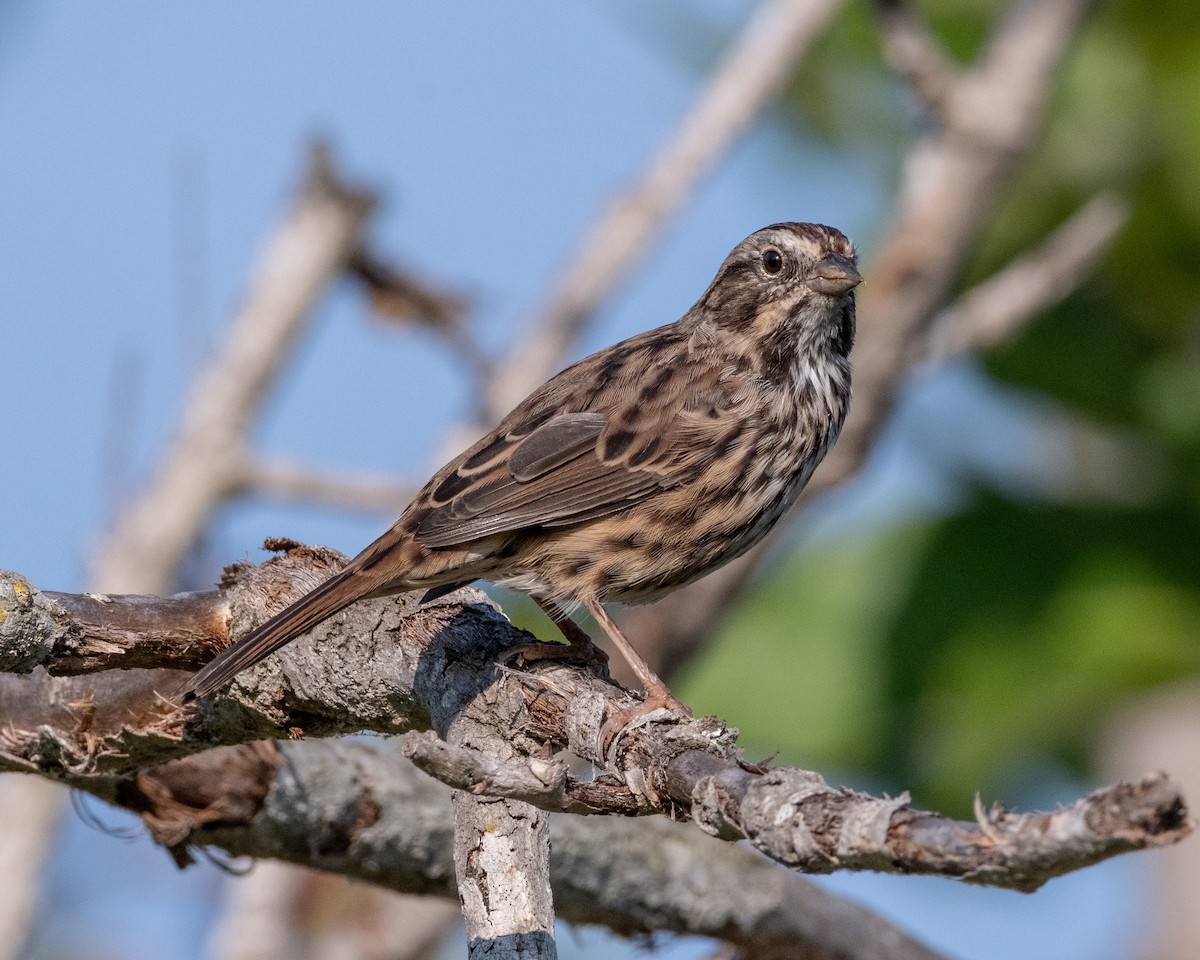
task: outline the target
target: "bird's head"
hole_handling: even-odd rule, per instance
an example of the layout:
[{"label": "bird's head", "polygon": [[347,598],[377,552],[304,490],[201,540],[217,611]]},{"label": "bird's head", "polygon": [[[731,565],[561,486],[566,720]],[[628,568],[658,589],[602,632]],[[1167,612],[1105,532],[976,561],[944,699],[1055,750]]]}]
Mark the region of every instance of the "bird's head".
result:
[{"label": "bird's head", "polygon": [[856,256],[852,242],[836,228],[811,223],[783,222],[760,229],[739,243],[726,258],[707,291],[690,314],[703,323],[715,325],[725,336],[744,336],[772,353],[812,350],[847,356],[853,344],[855,329],[854,288],[863,280],[856,267]]}]

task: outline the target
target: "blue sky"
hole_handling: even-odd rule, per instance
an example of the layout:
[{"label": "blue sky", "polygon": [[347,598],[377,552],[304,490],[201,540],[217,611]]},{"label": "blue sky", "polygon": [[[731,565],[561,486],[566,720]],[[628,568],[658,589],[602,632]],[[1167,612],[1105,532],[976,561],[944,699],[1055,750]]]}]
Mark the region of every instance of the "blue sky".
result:
[{"label": "blue sky", "polygon": [[[131,492],[169,429],[188,375],[235,306],[255,251],[295,184],[306,138],[327,135],[348,171],[383,190],[385,205],[375,224],[380,247],[477,297],[480,337],[496,346],[520,328],[583,228],[664,137],[696,92],[699,76],[678,56],[629,24],[618,8],[531,3],[515,14],[489,6],[452,18],[427,5],[179,5],[71,3],[17,6],[8,16],[0,83],[0,122],[10,134],[0,146],[0,221],[8,228],[0,268],[0,313],[10,334],[1,395],[28,428],[14,433],[5,483],[28,508],[3,533],[4,561],[40,583],[79,587],[80,560],[105,522],[105,493]],[[370,325],[359,299],[340,289],[322,307],[322,317],[264,421],[264,447],[319,462],[419,474],[462,398],[450,357],[435,344]],[[827,150],[797,144],[781,126],[767,123],[712,180],[625,289],[586,348],[674,318],[692,303],[731,244],[764,223],[783,218],[825,219],[864,230],[882,193]],[[256,544],[282,521],[233,519],[237,540]],[[343,539],[317,520],[317,527],[292,531],[351,549],[366,528]],[[368,405],[379,411],[376,422],[345,430]],[[181,245],[204,252],[199,267],[181,260]]]},{"label": "blue sky", "polygon": [[[236,305],[256,250],[296,183],[306,139],[327,136],[346,171],[381,190],[386,202],[373,227],[381,249],[476,297],[479,338],[496,350],[521,329],[585,227],[671,131],[704,80],[687,28],[702,34],[698,47],[714,50],[750,9],[741,2],[670,3],[657,21],[634,3],[417,4],[10,2],[0,9],[0,393],[7,424],[3,476],[8,506],[0,533],[0,563],[48,589],[81,589],[85,559],[120,499],[134,493],[172,425],[189,378]],[[258,437],[263,449],[318,464],[390,471],[400,478],[422,480],[444,427],[456,420],[465,401],[452,356],[430,339],[373,324],[354,292],[339,287],[327,298],[293,368],[271,400]],[[835,150],[769,116],[715,173],[612,302],[580,353],[680,315],[698,295],[729,248],[752,229],[782,218],[835,223],[868,247],[887,203],[887,187],[868,158]],[[39,950],[84,956],[193,958],[216,880],[203,870],[179,878],[149,843],[122,844],[72,820],[56,862],[54,889],[69,895],[39,938]],[[1103,958],[1114,941],[1112,902],[1134,875],[1110,866],[1061,882],[1033,900],[928,882],[838,877],[834,885],[884,904],[889,913],[961,957]],[[250,501],[223,510],[206,551],[221,563],[252,555],[265,536],[283,534],[356,552],[389,519]],[[141,923],[148,936],[130,942],[120,930]],[[669,14],[684,16],[676,38],[664,27]]]}]

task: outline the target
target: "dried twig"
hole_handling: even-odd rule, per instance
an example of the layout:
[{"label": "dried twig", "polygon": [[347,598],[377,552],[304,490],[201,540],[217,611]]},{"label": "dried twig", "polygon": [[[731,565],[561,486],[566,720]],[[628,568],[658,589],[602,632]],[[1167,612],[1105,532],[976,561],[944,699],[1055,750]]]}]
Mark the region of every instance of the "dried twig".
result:
[{"label": "dried twig", "polygon": [[228,643],[228,607],[219,591],[180,595],[165,599],[149,596],[53,593],[36,591],[21,576],[0,571],[0,606],[8,615],[0,625],[0,637],[18,630],[23,642],[10,644],[0,655],[0,671],[25,674],[40,666],[53,675],[70,675],[114,668],[127,669],[168,665],[183,669],[204,664]]},{"label": "dried twig", "polygon": [[390,321],[419,323],[443,333],[462,327],[469,304],[467,298],[459,294],[436,288],[411,271],[385,261],[366,247],[361,245],[350,255],[345,271],[364,285],[370,303],[379,316]]},{"label": "dried twig", "polygon": [[389,323],[400,324],[417,323],[435,332],[456,352],[465,369],[471,373],[478,389],[487,375],[487,362],[466,322],[470,300],[462,294],[436,287],[412,271],[386,261],[365,246],[361,246],[352,255],[347,265],[348,274],[361,282],[376,316]]}]

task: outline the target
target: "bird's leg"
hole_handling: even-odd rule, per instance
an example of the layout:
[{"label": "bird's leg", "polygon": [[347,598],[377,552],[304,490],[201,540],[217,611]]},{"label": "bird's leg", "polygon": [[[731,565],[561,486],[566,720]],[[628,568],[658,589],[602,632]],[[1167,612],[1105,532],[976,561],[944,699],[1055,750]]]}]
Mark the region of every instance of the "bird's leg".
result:
[{"label": "bird's leg", "polygon": [[608,661],[608,655],[596,645],[586,631],[581,628],[557,602],[550,600],[544,600],[534,597],[535,601],[568,641],[570,647],[581,654],[585,659],[594,660],[606,665]]},{"label": "bird's leg", "polygon": [[519,658],[526,662],[550,659],[558,659],[586,664],[594,663],[607,667],[608,659],[607,654],[594,644],[588,633],[578,626],[557,602],[533,597],[534,601],[561,632],[568,644],[538,642],[516,646],[505,652],[504,660],[511,660]]},{"label": "bird's leg", "polygon": [[584,600],[583,604],[619,650],[642,684],[646,692],[646,698],[642,703],[617,713],[606,721],[604,729],[616,731],[622,728],[631,721],[661,707],[691,717],[691,710],[673,695],[663,681],[658,677],[625,637],[615,622],[599,602],[594,600]]}]

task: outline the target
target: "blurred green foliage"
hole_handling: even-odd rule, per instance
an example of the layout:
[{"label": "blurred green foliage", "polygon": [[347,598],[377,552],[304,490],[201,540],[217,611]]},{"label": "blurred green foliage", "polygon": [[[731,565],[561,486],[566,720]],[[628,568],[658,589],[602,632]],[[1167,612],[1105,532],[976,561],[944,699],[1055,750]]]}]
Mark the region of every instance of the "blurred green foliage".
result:
[{"label": "blurred green foliage", "polygon": [[[810,547],[772,576],[723,629],[724,641],[690,671],[683,689],[697,707],[737,718],[754,745],[783,748],[788,759],[859,773],[917,791],[919,800],[960,810],[977,789],[991,797],[1049,756],[1084,773],[1105,717],[1131,696],[1200,671],[1200,6],[1190,0],[1098,4],[1058,79],[1044,139],[1007,188],[962,285],[978,281],[1035,243],[1098,190],[1115,191],[1132,202],[1132,219],[1110,255],[1083,288],[984,359],[991,378],[1054,403],[1073,422],[1110,435],[1134,465],[1127,490],[1085,498],[1068,482],[1060,493],[1015,490],[971,473],[973,493],[952,516]],[[791,105],[805,128],[896,165],[923,120],[881,61],[869,4],[855,4],[794,83]],[[970,61],[1005,3],[934,0],[918,5],[955,59]],[[1097,467],[1069,444],[1060,451],[1069,475],[1084,478]]]}]

